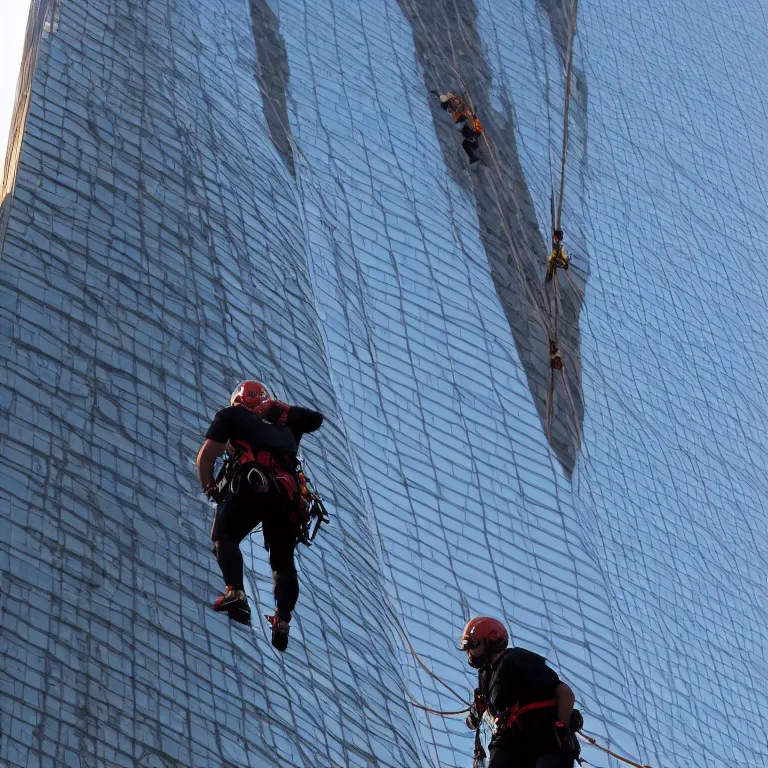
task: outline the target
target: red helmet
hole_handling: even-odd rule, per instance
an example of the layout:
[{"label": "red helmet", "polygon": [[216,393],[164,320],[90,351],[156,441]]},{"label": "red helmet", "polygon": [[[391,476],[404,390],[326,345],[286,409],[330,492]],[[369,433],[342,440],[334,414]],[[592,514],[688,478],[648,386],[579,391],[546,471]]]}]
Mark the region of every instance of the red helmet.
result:
[{"label": "red helmet", "polygon": [[231,405],[241,404],[252,410],[265,401],[271,399],[270,394],[265,385],[258,381],[249,380],[241,382],[232,394],[230,402]]},{"label": "red helmet", "polygon": [[487,653],[492,654],[500,652],[507,648],[509,640],[507,630],[501,622],[493,618],[487,617],[478,617],[470,620],[466,625],[463,631],[459,649],[465,651],[471,651],[484,645]]}]

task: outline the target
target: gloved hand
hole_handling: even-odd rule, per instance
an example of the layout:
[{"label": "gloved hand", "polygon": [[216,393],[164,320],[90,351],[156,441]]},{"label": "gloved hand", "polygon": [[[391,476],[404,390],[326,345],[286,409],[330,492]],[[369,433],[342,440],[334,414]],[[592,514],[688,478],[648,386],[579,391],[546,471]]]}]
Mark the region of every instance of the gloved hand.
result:
[{"label": "gloved hand", "polygon": [[221,503],[222,499],[221,494],[218,487],[215,483],[207,484],[203,489],[203,493],[210,499],[217,504]]},{"label": "gloved hand", "polygon": [[575,760],[580,755],[580,744],[575,734],[569,726],[557,721],[554,727],[555,736],[559,745],[561,753],[566,759]]},{"label": "gloved hand", "polygon": [[573,709],[569,721],[569,726],[571,730],[575,733],[579,731],[583,728],[584,722],[582,715],[578,709]]},{"label": "gloved hand", "polygon": [[478,687],[476,688],[474,694],[474,700],[466,719],[465,722],[467,726],[470,730],[475,730],[479,725],[486,709],[485,698]]},{"label": "gloved hand", "polygon": [[274,424],[285,424],[290,407],[289,405],[277,400],[266,400],[253,409],[253,414]]}]

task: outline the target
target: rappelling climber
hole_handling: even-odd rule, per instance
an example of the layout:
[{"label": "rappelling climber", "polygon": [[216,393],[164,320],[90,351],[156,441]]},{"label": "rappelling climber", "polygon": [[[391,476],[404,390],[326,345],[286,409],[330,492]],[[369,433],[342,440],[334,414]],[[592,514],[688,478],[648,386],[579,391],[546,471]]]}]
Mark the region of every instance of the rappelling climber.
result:
[{"label": "rappelling climber", "polygon": [[[296,456],[302,435],[317,430],[323,422],[323,415],[311,409],[294,406],[272,399],[265,385],[257,381],[243,381],[233,392],[229,406],[219,411],[213,419],[197,457],[198,474],[204,493],[217,503],[211,537],[226,586],[225,592],[213,604],[214,610],[228,613],[231,618],[242,623],[250,623],[250,610],[244,589],[243,560],[238,544],[260,523],[274,578],[275,615],[267,618],[271,625],[273,646],[282,652],[287,647],[290,619],[299,595],[298,578],[294,562],[294,552],[303,522],[302,481]],[[217,458],[227,452],[224,468],[214,481],[214,465]]]},{"label": "rappelling climber", "polygon": [[470,112],[463,100],[454,94],[449,92],[439,96],[441,108],[448,112],[452,117],[454,123],[459,123],[465,121]]},{"label": "rappelling climber", "polygon": [[441,107],[450,114],[455,123],[464,123],[461,130],[463,138],[462,146],[469,158],[471,165],[481,159],[478,154],[479,148],[479,138],[483,133],[482,125],[476,114],[470,110],[461,98],[452,93],[446,93],[439,96]]},{"label": "rappelling climber", "polygon": [[551,281],[557,268],[560,267],[566,270],[569,268],[569,258],[563,247],[563,232],[560,228],[553,231],[552,248],[548,259],[546,277],[547,282]]},{"label": "rappelling climber", "polygon": [[[580,713],[574,709],[574,695],[570,687],[561,681],[542,656],[521,648],[508,648],[508,632],[501,622],[488,616],[469,620],[462,633],[460,649],[466,652],[469,665],[478,670],[478,687],[475,693],[475,700],[467,720],[468,728],[479,729],[481,718],[492,724],[493,735],[489,745],[490,757],[487,768],[571,768],[581,749],[575,734],[584,725]],[[476,756],[480,738],[476,737]]]},{"label": "rappelling climber", "polygon": [[563,361],[556,340],[550,336],[549,342],[550,358],[550,367],[554,370],[563,370]]}]

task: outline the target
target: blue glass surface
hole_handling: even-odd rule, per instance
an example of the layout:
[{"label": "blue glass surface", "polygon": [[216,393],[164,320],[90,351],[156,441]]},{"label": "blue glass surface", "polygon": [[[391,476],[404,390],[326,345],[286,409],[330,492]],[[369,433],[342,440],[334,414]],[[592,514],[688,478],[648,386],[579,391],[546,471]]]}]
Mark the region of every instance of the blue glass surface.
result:
[{"label": "blue glass surface", "polygon": [[[467,616],[487,612],[507,621],[515,643],[544,654],[575,691],[589,731],[613,748],[651,766],[766,765],[766,500],[765,327],[768,285],[758,254],[766,236],[765,79],[768,66],[766,14],[757,1],[687,4],[587,2],[580,5],[574,61],[587,88],[586,110],[573,109],[563,217],[575,278],[586,292],[579,325],[584,421],[576,470],[568,477],[550,446],[484,250],[472,184],[496,184],[490,147],[479,168],[458,167],[441,143],[414,38],[421,22],[393,2],[272,1],[289,68],[285,93],[260,72],[248,2],[106,4],[61,0],[57,28],[43,35],[13,196],[2,200],[7,226],[0,259],[0,529],[0,764],[12,766],[420,766],[468,766],[473,742],[461,718],[438,718],[409,704],[454,710],[462,705],[414,662],[401,630],[429,668],[467,697],[475,682],[454,647]],[[304,462],[331,509],[332,524],[298,560],[302,590],[287,654],[273,652],[263,622],[248,630],[228,623],[208,608],[221,583],[207,540],[212,512],[198,492],[193,459],[210,419],[244,375],[261,377],[282,397],[326,412],[324,428],[304,441]],[[488,1],[470,19],[490,75],[492,109],[514,111],[516,151],[544,239],[560,161],[563,111],[562,57],[541,4]],[[259,533],[243,543],[255,618],[272,611],[271,576]],[[263,115],[284,98],[296,174],[286,164]],[[585,747],[591,765],[615,764]]]}]

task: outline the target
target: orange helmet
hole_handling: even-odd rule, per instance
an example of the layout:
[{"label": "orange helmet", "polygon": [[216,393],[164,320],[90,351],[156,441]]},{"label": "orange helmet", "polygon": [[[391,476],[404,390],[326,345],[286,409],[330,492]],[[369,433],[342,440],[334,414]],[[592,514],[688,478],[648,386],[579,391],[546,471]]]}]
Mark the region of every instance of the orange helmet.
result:
[{"label": "orange helmet", "polygon": [[459,649],[468,652],[484,646],[484,651],[482,655],[476,654],[470,656],[470,665],[474,667],[482,667],[489,661],[488,655],[501,652],[507,648],[509,640],[507,631],[503,624],[496,619],[488,617],[478,617],[470,620],[466,625],[462,633]]},{"label": "orange helmet", "polygon": [[252,410],[265,401],[271,399],[270,394],[265,385],[258,381],[249,380],[241,382],[232,394],[230,401],[231,405],[241,404]]}]

